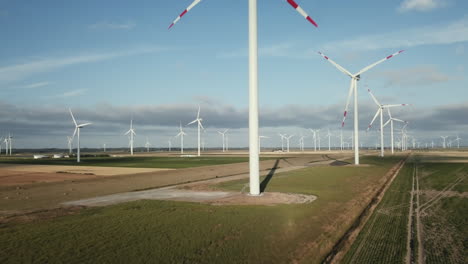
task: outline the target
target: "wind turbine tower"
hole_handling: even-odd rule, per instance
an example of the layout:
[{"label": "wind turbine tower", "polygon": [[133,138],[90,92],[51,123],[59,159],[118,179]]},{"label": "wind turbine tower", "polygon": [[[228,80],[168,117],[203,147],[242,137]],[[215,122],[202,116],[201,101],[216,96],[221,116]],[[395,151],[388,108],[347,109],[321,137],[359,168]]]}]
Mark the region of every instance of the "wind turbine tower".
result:
[{"label": "wind turbine tower", "polygon": [[71,110],[70,108],[69,111],[71,115],[71,116],[75,125],[75,129],[73,134],[72,139],[77,135],[77,163],[81,162],[80,161],[80,132],[81,128],[85,127],[86,126],[93,124],[91,123],[77,124],[76,120],[75,119]]},{"label": "wind turbine tower", "polygon": [[[184,152],[184,136],[187,134],[183,131],[182,126],[180,122],[180,126],[179,133],[174,137],[180,137],[180,144],[181,156]],[[170,145],[170,139],[169,141],[169,147]]]},{"label": "wind turbine tower", "polygon": [[123,135],[129,135],[130,141],[129,140],[130,146],[130,151],[131,155],[135,154],[133,153],[134,141],[134,136],[136,135],[135,131],[133,127],[133,121],[131,118],[130,129]]},{"label": "wind turbine tower", "polygon": [[225,152],[225,135],[228,131],[230,129],[226,129],[226,130],[223,131],[225,132],[218,131],[218,132],[222,137],[222,152]]},{"label": "wind turbine tower", "polygon": [[[248,7],[249,49],[249,159],[250,181],[250,194],[255,196],[260,195],[259,162],[259,144],[258,97],[258,50],[257,17],[257,0],[248,0]],[[293,0],[287,0],[288,3],[301,15],[316,27],[319,27],[314,20]],[[172,23],[169,27],[170,28],[176,24],[182,17],[196,5],[202,1],[200,0],[194,0]]]},{"label": "wind turbine tower", "polygon": [[198,133],[198,156],[200,156],[201,138],[200,129],[204,129],[201,122],[203,120],[200,117],[200,106],[198,106],[197,118],[191,122],[186,125],[190,125],[194,123],[197,123]]}]

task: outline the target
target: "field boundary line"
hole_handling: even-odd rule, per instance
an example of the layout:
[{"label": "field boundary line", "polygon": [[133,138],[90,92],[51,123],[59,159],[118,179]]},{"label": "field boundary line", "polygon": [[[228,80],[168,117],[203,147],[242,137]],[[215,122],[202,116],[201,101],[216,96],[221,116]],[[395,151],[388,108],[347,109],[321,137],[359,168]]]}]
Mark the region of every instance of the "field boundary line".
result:
[{"label": "field boundary line", "polygon": [[362,229],[370,218],[385,194],[389,187],[406,163],[411,154],[409,154],[390,169],[387,173],[390,173],[387,180],[384,183],[379,189],[371,200],[354,222],[344,234],[337,242],[332,249],[326,256],[321,263],[328,264],[335,263],[339,263],[350,248],[356,239]]},{"label": "field boundary line", "polygon": [[405,259],[406,264],[411,264],[412,260],[412,249],[411,245],[412,237],[412,227],[413,209],[414,205],[413,205],[415,186],[415,180],[416,166],[414,163],[413,167],[412,182],[412,186],[410,200],[410,205],[408,217],[407,232],[407,253]]}]

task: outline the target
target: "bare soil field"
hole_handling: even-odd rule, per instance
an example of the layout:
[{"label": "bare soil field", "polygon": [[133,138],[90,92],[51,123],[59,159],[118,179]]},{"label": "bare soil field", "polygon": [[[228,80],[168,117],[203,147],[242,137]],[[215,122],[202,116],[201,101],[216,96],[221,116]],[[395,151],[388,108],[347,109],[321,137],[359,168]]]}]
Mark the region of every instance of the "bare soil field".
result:
[{"label": "bare soil field", "polygon": [[32,165],[0,164],[0,187],[5,186],[14,186],[37,183],[43,183],[74,180],[80,180],[94,178],[97,176],[104,177],[108,176],[127,175],[141,173],[147,173],[171,170],[171,169],[136,168],[99,167],[93,166],[72,166],[50,165]]},{"label": "bare soil field", "polygon": [[[244,177],[248,177],[248,163],[237,163],[173,170],[153,170],[149,172],[137,173],[104,177],[97,177],[94,175],[87,175],[89,178],[80,178],[84,175],[73,174],[74,179],[65,179],[70,175],[63,173],[60,181],[40,183],[0,186],[0,215],[9,215],[13,212],[54,208],[59,207],[61,203],[71,201],[125,192],[150,189],[217,178],[236,176]],[[329,160],[327,156],[313,155],[295,158],[285,158],[274,160],[266,160],[260,162],[261,175],[265,175],[275,167],[275,169],[298,168],[305,166],[309,166],[314,162]],[[50,173],[49,177],[57,177],[56,173]],[[112,168],[118,172],[123,168]]]}]

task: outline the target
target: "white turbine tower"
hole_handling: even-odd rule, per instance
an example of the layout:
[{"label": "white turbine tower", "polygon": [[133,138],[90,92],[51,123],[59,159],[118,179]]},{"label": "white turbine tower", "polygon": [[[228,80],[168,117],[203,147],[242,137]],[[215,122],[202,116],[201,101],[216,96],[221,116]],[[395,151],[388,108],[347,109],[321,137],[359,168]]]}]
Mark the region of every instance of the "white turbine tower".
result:
[{"label": "white turbine tower", "polygon": [[170,138],[168,141],[168,151],[170,152],[172,147],[172,143]]},{"label": "white turbine tower", "polygon": [[391,132],[391,151],[393,155],[394,153],[394,130],[393,121],[401,122],[407,124],[407,121],[404,121],[400,119],[394,118],[391,113],[390,108],[387,108],[388,116],[389,114],[389,120],[382,126],[384,127],[390,123],[391,127],[390,126]]},{"label": "white turbine tower", "polygon": [[133,121],[131,118],[130,129],[123,135],[129,135],[130,152],[132,156],[133,154],[134,140],[134,136],[136,135],[135,131],[133,127]]},{"label": "white turbine tower", "polygon": [[174,137],[180,137],[180,144],[181,156],[184,152],[184,144],[183,146],[184,141],[183,137],[187,134],[183,131],[181,123],[180,124],[180,128],[179,133]]},{"label": "white turbine tower", "polygon": [[218,132],[222,137],[222,152],[225,152],[225,135],[228,131],[230,129],[226,129],[226,130],[223,131],[225,132],[218,131]]},{"label": "white turbine tower", "polygon": [[1,154],[2,145],[3,137],[0,137],[0,156]]},{"label": "white turbine tower", "polygon": [[150,149],[151,144],[148,139],[148,137],[146,137],[146,141],[145,146],[147,148],[147,152],[149,152],[149,147]]},{"label": "white turbine tower", "polygon": [[[384,158],[384,137],[383,130],[384,126],[383,119],[383,113],[384,109],[387,109],[393,107],[406,106],[406,104],[402,104],[384,105],[379,102],[373,94],[369,88],[368,91],[373,100],[378,107],[378,109],[374,117],[368,127],[367,130],[369,130],[374,122],[378,115],[380,115],[380,144],[381,152],[380,156]],[[393,152],[393,136],[392,138],[392,154]],[[393,127],[393,121],[392,123],[392,127]],[[393,133],[393,129],[392,128],[392,133]]]},{"label": "white turbine tower", "polygon": [[8,155],[9,146],[9,142],[7,136],[5,139],[4,137],[5,149],[5,155]]},{"label": "white turbine tower", "polygon": [[320,133],[320,129],[319,129],[317,130],[316,131],[316,135],[318,143],[318,150],[321,151],[321,142]]},{"label": "white turbine tower", "polygon": [[314,144],[314,151],[317,151],[317,134],[319,130],[308,129],[312,132],[313,136]]},{"label": "white turbine tower", "polygon": [[303,135],[301,135],[301,137],[299,139],[299,146],[301,151],[304,151],[304,147],[305,143],[304,145],[304,139],[307,137]]},{"label": "white turbine tower", "polygon": [[203,120],[200,117],[200,105],[198,108],[197,117],[196,119],[186,125],[190,125],[194,123],[197,123],[198,131],[198,156],[200,156],[201,139],[200,128],[203,129],[204,129],[201,122]]},{"label": "white turbine tower", "polygon": [[[258,98],[258,68],[257,19],[257,0],[249,0],[248,10],[249,40],[249,159],[250,181],[250,194],[255,196],[260,195],[259,162],[259,146]],[[318,26],[314,20],[293,0],[287,0],[288,3],[301,15],[316,27]],[[189,11],[196,5],[202,1],[200,0],[194,0],[173,22],[169,27],[170,28],[176,23]]]},{"label": "white turbine tower", "polygon": [[78,125],[73,115],[71,108],[70,107],[69,111],[73,120],[73,121],[75,125],[75,129],[73,134],[72,139],[77,135],[77,161],[79,164],[80,160],[80,129],[84,127],[92,124],[93,123],[88,123],[80,124]]},{"label": "white turbine tower", "polygon": [[459,150],[460,146],[460,142],[461,138],[460,139],[458,134],[457,133],[456,139],[453,141],[457,141],[457,147]]},{"label": "white turbine tower", "polygon": [[69,152],[69,154],[72,154],[72,147],[73,137],[67,136],[67,140]]},{"label": "white turbine tower", "polygon": [[357,87],[357,82],[359,81],[362,74],[379,64],[403,52],[402,50],[389,56],[379,61],[364,68],[355,74],[351,74],[348,70],[339,65],[328,57],[320,52],[318,53],[332,64],[339,70],[351,78],[351,82],[349,90],[342,123],[342,127],[344,126],[344,122],[346,118],[350,99],[354,92],[354,140],[353,144],[355,153],[355,164],[358,165],[359,163],[359,135],[358,112]]},{"label": "white turbine tower", "polygon": [[329,129],[327,129],[328,143],[328,151],[331,151],[331,134]]},{"label": "white turbine tower", "polygon": [[290,143],[290,139],[295,135],[291,135],[287,137],[285,137],[285,138],[287,142],[287,152],[290,152],[290,147],[289,149]]},{"label": "white turbine tower", "polygon": [[11,157],[12,153],[12,138],[13,138],[10,133],[8,137],[9,143],[9,154]]},{"label": "white turbine tower", "polygon": [[441,137],[443,140],[443,147],[445,150],[446,146],[446,139],[449,137],[447,136],[441,136]]},{"label": "white turbine tower", "polygon": [[103,143],[103,152],[106,152],[106,143]]},{"label": "white turbine tower", "polygon": [[284,151],[284,140],[286,136],[286,134],[284,134],[284,135],[279,133],[279,135],[281,138],[281,149],[283,153]]}]

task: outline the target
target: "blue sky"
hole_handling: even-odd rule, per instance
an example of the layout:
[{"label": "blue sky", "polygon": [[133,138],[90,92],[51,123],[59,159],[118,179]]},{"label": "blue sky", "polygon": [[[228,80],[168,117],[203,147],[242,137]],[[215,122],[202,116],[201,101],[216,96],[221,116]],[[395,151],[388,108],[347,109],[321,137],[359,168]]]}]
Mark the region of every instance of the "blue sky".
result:
[{"label": "blue sky", "polygon": [[[162,145],[180,122],[190,122],[198,104],[217,122],[205,118],[206,126],[214,131],[226,127],[233,127],[233,145],[246,146],[245,125],[230,125],[229,113],[244,114],[247,104],[247,1],[231,0],[203,0],[169,31],[167,27],[193,0],[153,1],[23,1],[0,0],[0,30],[3,40],[0,44],[0,87],[2,108],[0,134],[13,131],[20,135],[19,146],[33,145],[39,147],[66,145],[66,141],[56,143],[46,132],[48,127],[55,131],[67,131],[61,123],[70,121],[66,109],[71,107],[88,120],[96,123],[95,131],[89,127],[89,147],[103,141],[100,137],[116,134],[112,140],[114,146],[126,144],[126,138],[120,135],[133,114],[137,130],[140,121],[140,130],[150,137],[154,145]],[[298,0],[299,5],[320,25],[314,28],[283,0],[258,0],[260,64],[260,106],[265,115],[278,116],[278,124],[265,125],[265,134],[276,135],[279,128],[292,134],[310,126],[336,129],[339,125],[350,80],[317,54],[321,50],[352,73],[402,48],[404,53],[378,66],[361,77],[359,91],[363,120],[360,125],[364,129],[375,111],[365,88],[367,84],[383,103],[411,103],[414,107],[395,113],[411,121],[414,131],[424,131],[427,135],[417,135],[425,140],[434,137],[417,117],[445,116],[444,109],[466,111],[467,91],[465,73],[468,69],[468,2],[460,0],[324,1]],[[468,122],[453,117],[452,123],[460,127],[443,127],[433,124],[439,134],[443,131],[464,133]],[[298,117],[310,110],[310,118],[327,108],[331,117],[316,123]],[[168,122],[158,122],[157,113],[175,114],[173,128]],[[43,134],[27,132],[28,123],[43,125]],[[103,114],[116,124],[107,130],[103,122],[99,123]],[[24,113],[38,111],[34,119]],[[119,117],[105,112],[113,108]],[[156,115],[150,123],[148,115]],[[34,143],[39,136],[42,144]],[[53,129],[54,121],[61,124]]]}]

